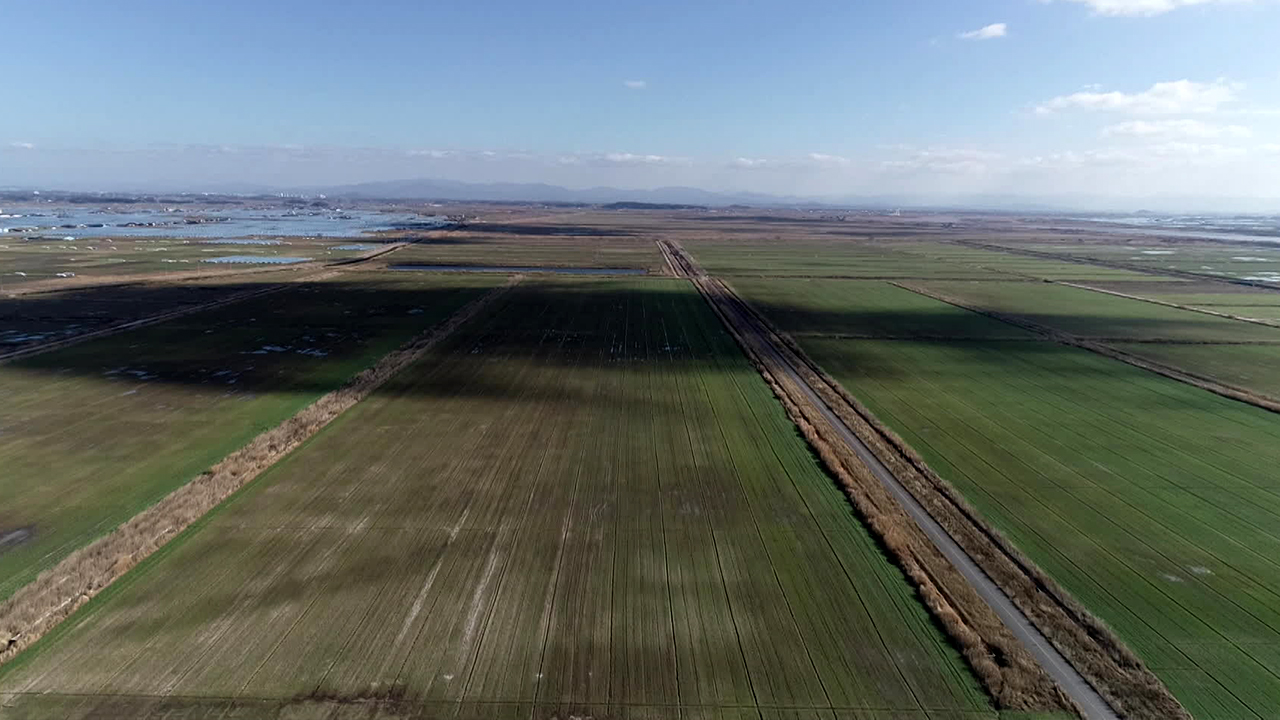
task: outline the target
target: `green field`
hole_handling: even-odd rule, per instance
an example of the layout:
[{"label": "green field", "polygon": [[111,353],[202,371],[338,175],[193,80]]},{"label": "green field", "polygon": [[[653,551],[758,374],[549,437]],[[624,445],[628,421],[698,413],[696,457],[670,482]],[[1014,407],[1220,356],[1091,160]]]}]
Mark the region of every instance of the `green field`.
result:
[{"label": "green field", "polygon": [[929,336],[988,339],[1035,339],[1031,332],[1007,324],[991,322],[986,318],[882,281],[859,280],[739,278],[733,281],[733,286],[750,296],[753,304],[783,325],[794,335],[843,335],[877,337],[914,337]]},{"label": "green field", "polygon": [[689,283],[675,280],[526,281],[447,341],[353,409],[0,671],[0,692],[15,717],[85,717],[97,712],[160,716],[171,711],[312,717],[370,717],[372,706],[342,706],[342,699],[382,699],[396,712],[415,707],[434,717],[808,718],[946,720],[995,717],[985,695],[810,452],[763,382]]},{"label": "green field", "polygon": [[968,279],[999,278],[1005,276],[997,272],[971,265],[943,262],[925,255],[906,252],[897,246],[879,245],[847,238],[823,240],[800,238],[772,240],[745,239],[729,241],[705,239],[685,240],[684,244],[708,273],[732,277],[757,275],[805,277],[938,277]]},{"label": "green field", "polygon": [[1167,280],[1158,276],[1123,269],[1036,257],[953,244],[934,244],[922,243],[906,247],[908,252],[926,257],[935,262],[953,266],[958,265],[987,269],[999,273],[1033,278],[1074,282],[1099,281],[1140,281],[1149,282]]},{"label": "green field", "polygon": [[1256,245],[1226,245],[1217,243],[1186,241],[1165,244],[1154,240],[1121,244],[1103,244],[1097,243],[1062,245],[1041,245],[1031,244],[1019,246],[1044,252],[1118,263],[1160,271],[1172,270],[1206,276],[1249,280],[1268,283],[1280,281],[1280,249]]},{"label": "green field", "polygon": [[481,223],[432,239],[421,240],[388,258],[392,263],[480,266],[630,268],[660,272],[665,264],[653,237],[630,231],[604,227],[529,224],[515,226],[499,223],[485,224]]},{"label": "green field", "polygon": [[[1273,469],[1280,464],[1280,425],[1273,414],[1085,351],[1046,342],[837,339],[799,335],[799,341],[809,354],[905,439],[1036,562],[1117,631],[1198,718],[1269,718],[1280,705],[1280,483]],[[1106,295],[1016,283],[972,284],[981,298],[1009,301],[1001,309],[1022,309],[1039,320],[1093,333],[1150,332],[1139,311],[1118,310]],[[836,306],[844,317],[885,314],[886,291],[861,292],[858,284],[830,285],[824,298],[811,287],[781,283],[736,286],[784,327],[810,328],[799,306],[830,314]],[[1272,331],[1232,321],[1201,323],[1197,314],[1173,310],[1192,319],[1161,321],[1160,332],[1207,327],[1214,333]],[[931,308],[905,298],[898,312],[925,318],[898,326],[929,328],[955,310],[939,302]],[[974,324],[998,322],[972,317],[961,324],[971,336]],[[1131,302],[1137,310],[1164,311],[1150,303]],[[1012,294],[1025,288],[1046,293]]]},{"label": "green field", "polygon": [[[78,547],[107,532],[265,430],[277,424],[414,335],[445,317],[498,279],[347,275],[338,280],[301,285],[281,292],[2,365],[0,369],[0,536],[18,531],[26,541],[0,546],[0,600]],[[112,290],[113,302],[129,305],[127,290]],[[151,291],[134,289],[144,306]],[[12,301],[40,307],[43,300]],[[56,297],[49,301],[61,309],[66,300]]]},{"label": "green field", "polygon": [[1280,347],[1269,345],[1220,345],[1210,344],[1180,345],[1141,343],[1112,343],[1116,348],[1140,357],[1150,359],[1176,368],[1191,369],[1197,374],[1233,386],[1251,390],[1272,398],[1280,398]]},{"label": "green field", "polygon": [[949,282],[927,281],[912,284],[980,308],[1018,316],[1045,326],[1083,337],[1142,339],[1168,339],[1188,341],[1280,341],[1280,329],[1155,304],[1062,285],[1001,282]]}]

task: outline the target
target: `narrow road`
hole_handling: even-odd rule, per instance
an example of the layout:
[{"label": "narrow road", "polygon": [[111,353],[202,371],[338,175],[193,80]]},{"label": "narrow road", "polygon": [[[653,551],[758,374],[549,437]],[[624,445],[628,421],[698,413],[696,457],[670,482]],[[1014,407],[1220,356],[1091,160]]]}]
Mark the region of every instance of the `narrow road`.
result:
[{"label": "narrow road", "polygon": [[738,316],[742,328],[751,328],[756,335],[758,347],[772,358],[834,429],[842,440],[901,504],[908,514],[937,548],[955,567],[1060,687],[1082,710],[1086,720],[1120,720],[1109,705],[1014,604],[892,473],[808,384],[794,366],[761,331],[754,319],[737,307],[721,306]]}]

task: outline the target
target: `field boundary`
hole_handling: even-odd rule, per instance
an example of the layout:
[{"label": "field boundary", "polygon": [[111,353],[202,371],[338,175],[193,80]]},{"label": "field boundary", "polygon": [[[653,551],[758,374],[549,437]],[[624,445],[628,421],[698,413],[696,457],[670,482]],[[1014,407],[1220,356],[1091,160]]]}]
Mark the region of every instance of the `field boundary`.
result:
[{"label": "field boundary", "polygon": [[507,282],[477,297],[450,316],[386,355],[337,390],[329,392],[276,427],[267,430],[217,464],[96,541],[78,549],[39,576],[0,605],[0,666],[8,662],[104,589],[338,417],[419,358],[524,278],[515,274]]},{"label": "field boundary", "polygon": [[[904,283],[892,282],[890,284],[926,297],[1018,327],[1037,333],[1057,343],[1090,351],[1095,353],[1213,393],[1226,398],[1242,402],[1273,412],[1280,413],[1280,400],[1194,373],[1129,353],[1093,339],[1078,336],[1014,315],[980,307],[929,289],[912,286]],[[1234,344],[1205,341],[1182,344],[1201,345],[1213,345]],[[1140,344],[1140,340],[1124,339],[1124,341]]]}]

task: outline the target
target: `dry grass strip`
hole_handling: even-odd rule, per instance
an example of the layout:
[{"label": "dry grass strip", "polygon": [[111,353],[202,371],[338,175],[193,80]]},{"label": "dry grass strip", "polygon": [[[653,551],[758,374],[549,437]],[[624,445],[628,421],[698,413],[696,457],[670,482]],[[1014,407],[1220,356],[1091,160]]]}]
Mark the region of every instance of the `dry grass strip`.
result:
[{"label": "dry grass strip", "polygon": [[1011,710],[1042,711],[1076,710],[1073,702],[1066,696],[967,581],[940,552],[885,487],[843,442],[827,440],[839,436],[783,369],[775,367],[770,353],[760,352],[751,338],[756,335],[749,327],[741,327],[732,309],[734,300],[724,286],[713,280],[699,279],[698,286],[785,407],[790,417],[830,470],[858,514],[917,589],[927,608],[962,652],[971,668],[1000,708]]},{"label": "dry grass strip", "polygon": [[207,471],[99,539],[78,550],[19,590],[0,607],[0,665],[13,658],[102,590],[276,462],[417,359],[517,283],[522,276],[513,276],[511,280],[468,303],[443,323],[424,332],[351,379],[345,386],[325,395],[278,426],[263,433]]},{"label": "dry grass strip", "polygon": [[[1008,324],[1026,329],[1061,344],[1081,348],[1208,391],[1227,398],[1243,402],[1280,414],[1280,400],[1243,388],[1227,384],[1215,379],[1134,355],[1094,339],[1076,336],[1014,315],[986,309],[929,289],[898,282],[890,282],[895,286]],[[1206,342],[1189,344],[1232,344],[1224,343]],[[1131,339],[1124,339],[1125,342],[1136,342]]]},{"label": "dry grass strip", "polygon": [[806,382],[891,471],[965,551],[1108,702],[1124,717],[1146,720],[1185,719],[1192,717],[1170,692],[1114,632],[1077,601],[981,516],[951,484],[936,474],[911,447],[806,355],[797,343],[739,300],[787,354],[796,360],[794,364]]}]

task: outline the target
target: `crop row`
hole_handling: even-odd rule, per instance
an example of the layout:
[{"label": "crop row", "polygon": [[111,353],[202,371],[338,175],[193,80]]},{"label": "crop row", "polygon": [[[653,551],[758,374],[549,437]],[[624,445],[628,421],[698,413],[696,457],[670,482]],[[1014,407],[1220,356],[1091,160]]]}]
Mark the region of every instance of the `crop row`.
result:
[{"label": "crop row", "polygon": [[369,698],[388,703],[499,703],[578,714],[597,708],[662,708],[688,716],[819,714],[834,712],[988,713],[990,703],[813,457],[778,404],[692,287],[680,281],[525,282],[481,318],[333,424],[156,558],[145,564],[0,676],[0,693],[52,693],[15,699],[32,707],[66,694],[277,699],[279,703]]}]

